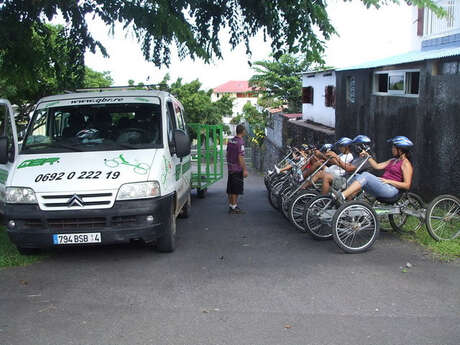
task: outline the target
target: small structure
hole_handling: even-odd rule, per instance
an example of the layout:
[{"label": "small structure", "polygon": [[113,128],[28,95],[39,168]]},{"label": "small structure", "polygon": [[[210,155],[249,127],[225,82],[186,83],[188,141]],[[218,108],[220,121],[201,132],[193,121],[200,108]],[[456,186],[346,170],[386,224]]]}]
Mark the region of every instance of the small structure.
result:
[{"label": "small structure", "polygon": [[314,71],[306,71],[302,73],[302,119],[321,124],[330,127],[335,127],[335,102],[336,78],[334,69],[328,69],[330,70]]},{"label": "small structure", "polygon": [[257,105],[257,101],[259,96],[259,91],[256,89],[249,86],[249,81],[229,81],[225,83],[214,88],[210,99],[214,102],[221,98],[224,94],[234,98],[233,107],[233,112],[230,116],[223,119],[225,124],[229,125],[233,133],[235,125],[230,125],[230,121],[239,114],[241,114],[243,110],[244,105],[248,102],[255,106]]}]

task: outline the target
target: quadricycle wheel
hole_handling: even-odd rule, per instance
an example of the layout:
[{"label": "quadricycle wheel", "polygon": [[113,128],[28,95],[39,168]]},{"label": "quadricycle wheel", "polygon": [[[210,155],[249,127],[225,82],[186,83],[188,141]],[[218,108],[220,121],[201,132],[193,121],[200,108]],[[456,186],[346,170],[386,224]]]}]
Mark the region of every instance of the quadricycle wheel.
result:
[{"label": "quadricycle wheel", "polygon": [[439,241],[446,240],[450,240],[460,236],[460,199],[451,195],[441,195],[434,199],[427,208],[425,222],[426,220],[426,226],[429,233],[435,240]]},{"label": "quadricycle wheel", "polygon": [[276,184],[270,189],[268,194],[268,198],[270,205],[276,209],[279,209],[280,205],[280,199],[279,194],[283,187],[284,182],[281,181]]},{"label": "quadricycle wheel", "polygon": [[302,190],[295,195],[291,200],[289,207],[289,218],[292,223],[296,228],[302,232],[306,232],[303,217],[305,210],[306,206],[311,199],[317,196],[318,192],[311,190]]},{"label": "quadricycle wheel", "polygon": [[291,199],[288,197],[292,194],[293,190],[290,186],[286,188],[280,193],[280,208],[282,212],[283,215],[288,219],[289,219],[289,208]]},{"label": "quadricycle wheel", "polygon": [[366,251],[372,247],[376,240],[379,234],[379,224],[377,216],[374,210],[368,203],[360,201],[351,201],[343,204],[338,208],[333,217],[332,222],[332,234],[335,242],[341,249],[348,253],[361,253]]},{"label": "quadricycle wheel", "polygon": [[330,226],[333,216],[338,207],[337,202],[335,199],[328,195],[319,195],[312,198],[305,207],[303,216],[303,220],[305,232],[308,232],[316,240],[327,240],[332,239],[332,234]]},{"label": "quadricycle wheel", "polygon": [[391,226],[395,231],[402,233],[406,232],[410,232],[414,233],[422,227],[423,223],[423,218],[411,216],[403,211],[407,210],[414,212],[425,208],[425,204],[422,198],[418,195],[414,193],[409,192],[402,196],[398,203],[400,205],[402,213],[400,214],[392,214],[388,215],[388,219]]}]

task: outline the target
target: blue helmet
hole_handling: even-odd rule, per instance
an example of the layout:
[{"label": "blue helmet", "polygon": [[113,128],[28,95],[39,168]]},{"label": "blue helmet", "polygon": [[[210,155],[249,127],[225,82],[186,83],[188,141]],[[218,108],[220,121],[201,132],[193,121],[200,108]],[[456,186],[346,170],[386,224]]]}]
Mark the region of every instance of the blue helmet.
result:
[{"label": "blue helmet", "polygon": [[399,148],[403,148],[408,149],[414,146],[413,142],[411,140],[404,136],[397,136],[387,140],[387,142],[390,142],[395,146]]},{"label": "blue helmet", "polygon": [[339,139],[335,144],[335,146],[348,146],[352,144],[352,139],[351,139],[347,137],[343,137]]},{"label": "blue helmet", "polygon": [[358,135],[352,140],[353,144],[369,144],[371,143],[371,139],[368,136],[364,135]]},{"label": "blue helmet", "polygon": [[325,152],[332,149],[333,147],[333,145],[328,143],[326,144],[324,144],[320,149],[321,152]]}]

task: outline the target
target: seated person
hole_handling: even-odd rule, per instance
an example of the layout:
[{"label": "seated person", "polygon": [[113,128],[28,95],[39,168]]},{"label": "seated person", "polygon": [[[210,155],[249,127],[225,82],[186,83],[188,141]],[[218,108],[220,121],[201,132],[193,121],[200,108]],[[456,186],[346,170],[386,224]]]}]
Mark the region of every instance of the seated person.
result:
[{"label": "seated person", "polygon": [[73,137],[80,131],[85,128],[85,121],[83,117],[79,114],[72,114],[69,118],[69,126],[63,129],[62,136],[64,138],[69,138]]},{"label": "seated person", "polygon": [[329,191],[331,180],[324,180],[325,174],[328,174],[334,177],[343,176],[345,175],[345,170],[338,165],[337,166],[338,160],[348,164],[353,160],[353,156],[350,150],[350,145],[352,144],[352,140],[347,137],[342,137],[337,141],[335,145],[339,148],[340,153],[338,156],[334,151],[330,150],[324,154],[325,158],[331,158],[331,160],[334,164],[318,172],[308,181],[301,187],[305,189],[310,187],[315,184],[319,180],[323,180],[322,193],[325,193],[325,190]]},{"label": "seated person", "polygon": [[130,118],[125,116],[120,118],[117,124],[117,127],[118,131],[122,131],[128,128],[129,128],[130,124]]},{"label": "seated person", "polygon": [[[301,149],[294,148],[293,156],[292,160],[297,161],[298,161],[303,167],[306,162],[308,158],[307,156],[309,148],[308,145],[302,145]],[[275,164],[275,170],[277,174],[290,170],[293,167],[289,164],[288,163],[285,167],[281,168],[278,168]]]},{"label": "seated person", "polygon": [[[407,137],[402,136],[398,136],[388,140],[392,145],[392,154],[394,158],[378,164],[373,158],[368,159],[370,164],[374,169],[380,170],[384,170],[382,177],[378,177],[370,173],[366,172],[356,175],[353,182],[345,191],[334,193],[339,201],[343,201],[363,189],[370,194],[377,198],[391,198],[396,196],[400,190],[409,190],[411,185],[413,173],[413,168],[410,159],[410,153],[409,151],[413,144]],[[362,155],[368,155],[368,152],[363,152]]]},{"label": "seated person", "polygon": [[313,156],[311,158],[308,165],[305,166],[303,170],[303,175],[304,179],[311,175],[314,172],[329,158],[324,154],[329,151],[333,148],[333,145],[327,143],[322,146],[319,150],[317,149],[312,149]]},{"label": "seated person", "polygon": [[112,133],[113,132],[112,125],[112,119],[111,114],[104,111],[98,111],[100,112],[96,113],[93,120],[94,124],[94,128],[98,130],[100,134],[100,137],[106,139],[111,139]]},{"label": "seated person", "polygon": [[[349,164],[344,161],[338,158],[338,154],[337,156],[333,151],[328,155],[334,158],[332,158],[333,163],[344,170],[345,170],[345,175],[336,175],[329,173],[325,172],[323,177],[322,194],[326,194],[329,193],[331,185],[334,185],[336,189],[343,189],[346,184],[347,180],[355,170],[361,167],[360,171],[366,170],[370,168],[370,164],[366,161],[366,163],[362,166],[366,159],[366,157],[359,155],[354,158]],[[356,145],[357,152],[367,151],[368,146],[371,142],[370,138],[364,135],[358,135],[352,140],[352,144]]]}]

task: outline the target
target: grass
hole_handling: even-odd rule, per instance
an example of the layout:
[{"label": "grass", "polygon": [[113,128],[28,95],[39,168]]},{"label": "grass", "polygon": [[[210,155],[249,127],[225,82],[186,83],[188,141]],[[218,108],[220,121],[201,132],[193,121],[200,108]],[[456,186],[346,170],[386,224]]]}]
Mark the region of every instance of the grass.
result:
[{"label": "grass", "polygon": [[[431,252],[440,259],[444,261],[451,261],[460,258],[460,238],[444,241],[438,241],[434,240],[428,232],[424,223],[416,232],[405,232],[400,235],[401,238],[418,243]],[[418,220],[413,217],[409,217],[405,226],[406,229],[411,229],[415,228]]]},{"label": "grass", "polygon": [[39,261],[47,255],[42,255],[24,256],[19,253],[14,245],[10,241],[4,227],[0,227],[0,269],[2,268],[18,266],[25,266],[33,263]]}]

